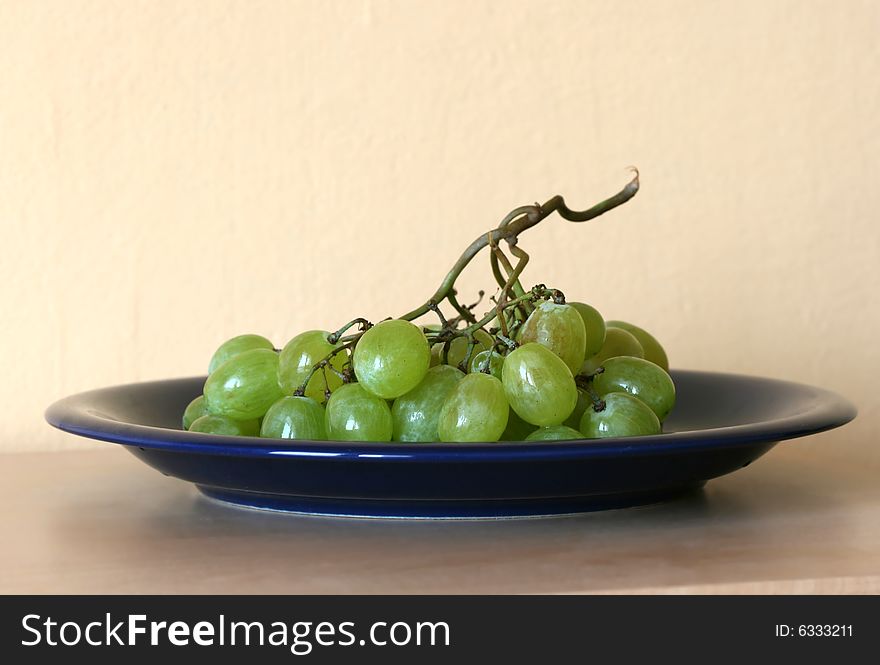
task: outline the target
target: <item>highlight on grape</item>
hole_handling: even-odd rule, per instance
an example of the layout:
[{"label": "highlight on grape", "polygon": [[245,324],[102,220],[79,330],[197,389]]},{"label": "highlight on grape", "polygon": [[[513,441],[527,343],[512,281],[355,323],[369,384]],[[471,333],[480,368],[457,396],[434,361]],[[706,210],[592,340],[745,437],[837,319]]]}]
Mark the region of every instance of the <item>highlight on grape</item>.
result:
[{"label": "highlight on grape", "polygon": [[[212,355],[203,392],[185,408],[181,421],[185,430],[212,434],[304,440],[438,442],[551,441],[658,434],[675,403],[675,388],[668,371],[668,360],[662,345],[645,329],[623,321],[607,320],[587,302],[568,301],[561,290],[541,284],[525,289],[521,280],[530,256],[519,245],[519,235],[555,212],[571,223],[591,220],[631,199],[639,189],[638,171],[619,193],[582,212],[569,209],[560,195],[544,203],[516,208],[496,227],[470,244],[426,303],[403,315],[374,324],[358,317],[334,331],[312,330],[298,333],[281,350],[260,334],[244,334],[225,341]],[[496,291],[482,311],[484,291],[473,305],[459,303],[455,279],[482,249],[487,249]]]}]

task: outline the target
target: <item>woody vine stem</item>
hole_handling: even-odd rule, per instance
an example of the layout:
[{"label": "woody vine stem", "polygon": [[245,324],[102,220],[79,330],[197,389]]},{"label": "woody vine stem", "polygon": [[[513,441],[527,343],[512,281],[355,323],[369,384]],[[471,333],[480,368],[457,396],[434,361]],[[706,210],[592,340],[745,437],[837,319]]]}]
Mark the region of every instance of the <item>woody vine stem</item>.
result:
[{"label": "woody vine stem", "polygon": [[[433,295],[423,304],[399,317],[410,322],[432,311],[440,320],[439,328],[423,328],[430,343],[444,342],[443,357],[445,363],[451,341],[458,337],[467,337],[468,347],[460,366],[465,372],[476,343],[475,332],[497,322],[489,331],[498,349],[516,348],[515,334],[533,308],[535,302],[548,299],[564,304],[565,297],[560,291],[539,285],[527,291],[522,287],[519,278],[530,257],[518,244],[519,236],[555,212],[568,222],[584,222],[594,219],[627,202],[639,191],[639,173],[635,167],[630,167],[634,175],[624,188],[612,196],[583,211],[576,211],[568,207],[561,195],[554,196],[544,203],[518,207],[507,214],[496,228],[476,238],[464,251],[449,271]],[[454,287],[456,280],[477,254],[487,247],[490,251],[490,264],[500,292],[493,299],[495,306],[479,320],[472,312],[479,302],[466,306],[460,304]],[[354,379],[350,356],[340,372],[330,364],[332,357],[345,350],[353,350],[361,336],[373,325],[364,318],[355,318],[328,336],[328,342],[339,346],[314,366],[303,383],[293,394],[303,396],[307,384],[317,372],[321,371],[326,381],[327,370],[337,373],[346,383]],[[455,318],[447,319],[440,307],[446,301],[456,313]],[[501,246],[502,242],[506,243],[510,253],[517,261],[514,266]],[[356,325],[357,332],[346,335]],[[460,329],[461,322],[468,324]]]}]

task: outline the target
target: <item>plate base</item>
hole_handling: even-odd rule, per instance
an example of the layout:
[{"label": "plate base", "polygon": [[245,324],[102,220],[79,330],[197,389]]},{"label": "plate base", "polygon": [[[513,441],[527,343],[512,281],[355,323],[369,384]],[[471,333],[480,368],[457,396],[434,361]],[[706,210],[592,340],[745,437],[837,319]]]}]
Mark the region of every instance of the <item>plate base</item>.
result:
[{"label": "plate base", "polygon": [[198,489],[208,498],[237,507],[302,515],[355,518],[448,520],[533,518],[574,514],[631,507],[672,500],[698,491],[705,485],[704,481],[674,487],[601,495],[566,497],[490,500],[440,500],[434,501],[355,499],[296,496],[251,492],[199,485]]}]

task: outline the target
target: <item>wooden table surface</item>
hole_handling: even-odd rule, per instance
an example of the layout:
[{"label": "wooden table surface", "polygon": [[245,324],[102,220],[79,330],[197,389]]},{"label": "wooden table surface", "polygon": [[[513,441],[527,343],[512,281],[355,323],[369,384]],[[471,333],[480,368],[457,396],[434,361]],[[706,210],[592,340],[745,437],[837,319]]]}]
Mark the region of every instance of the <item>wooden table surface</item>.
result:
[{"label": "wooden table surface", "polygon": [[551,519],[449,522],[352,520],[285,515],[230,508],[204,500],[190,484],[160,475],[119,448],[57,453],[6,454],[0,457],[0,524],[4,538],[0,554],[0,593],[568,593],[597,592],[742,593],[880,593],[880,468],[847,454],[847,428],[780,445],[746,469],[709,483],[703,492],[666,504]]}]

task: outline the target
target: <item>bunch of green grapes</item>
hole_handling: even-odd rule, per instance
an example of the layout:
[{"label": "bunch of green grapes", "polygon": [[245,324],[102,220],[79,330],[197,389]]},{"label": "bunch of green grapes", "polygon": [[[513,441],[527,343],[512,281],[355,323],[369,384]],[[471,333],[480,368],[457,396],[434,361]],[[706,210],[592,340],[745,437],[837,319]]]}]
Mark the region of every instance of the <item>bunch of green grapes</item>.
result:
[{"label": "bunch of green grapes", "polygon": [[[656,435],[675,403],[675,388],[669,375],[666,353],[656,339],[642,328],[620,321],[605,321],[597,309],[580,302],[567,303],[562,292],[539,285],[525,292],[519,280],[530,257],[518,244],[519,235],[555,211],[567,221],[582,222],[597,217],[631,199],[639,189],[638,172],[619,193],[583,211],[570,210],[560,195],[540,204],[519,207],[506,216],[496,229],[475,239],[456,262],[436,293],[423,305],[397,319],[387,319],[375,325],[357,318],[334,332],[314,330],[298,334],[279,350],[267,338],[249,333],[225,341],[212,356],[202,395],[190,402],[183,415],[183,428],[196,432],[288,439],[356,441],[451,442],[532,441]],[[457,302],[454,282],[478,251],[489,246],[492,271],[499,288],[492,308],[479,319],[472,312],[479,302],[465,308]],[[440,323],[421,325],[413,323],[433,311]],[[439,307],[445,302],[458,314],[448,319]],[[517,262],[514,266],[500,244],[504,240]]]},{"label": "bunch of green grapes", "polygon": [[560,292],[536,286],[531,296],[496,314],[494,324],[503,316],[505,327],[443,321],[444,325],[420,326],[403,319],[389,319],[346,338],[320,329],[295,335],[279,352],[267,338],[247,334],[225,341],[212,356],[203,393],[188,405],[183,416],[183,428],[196,432],[289,439],[359,441],[448,442],[532,441],[631,436],[657,434],[676,401],[664,348],[645,329],[620,321],[605,321],[596,309],[584,303],[543,299]]}]

